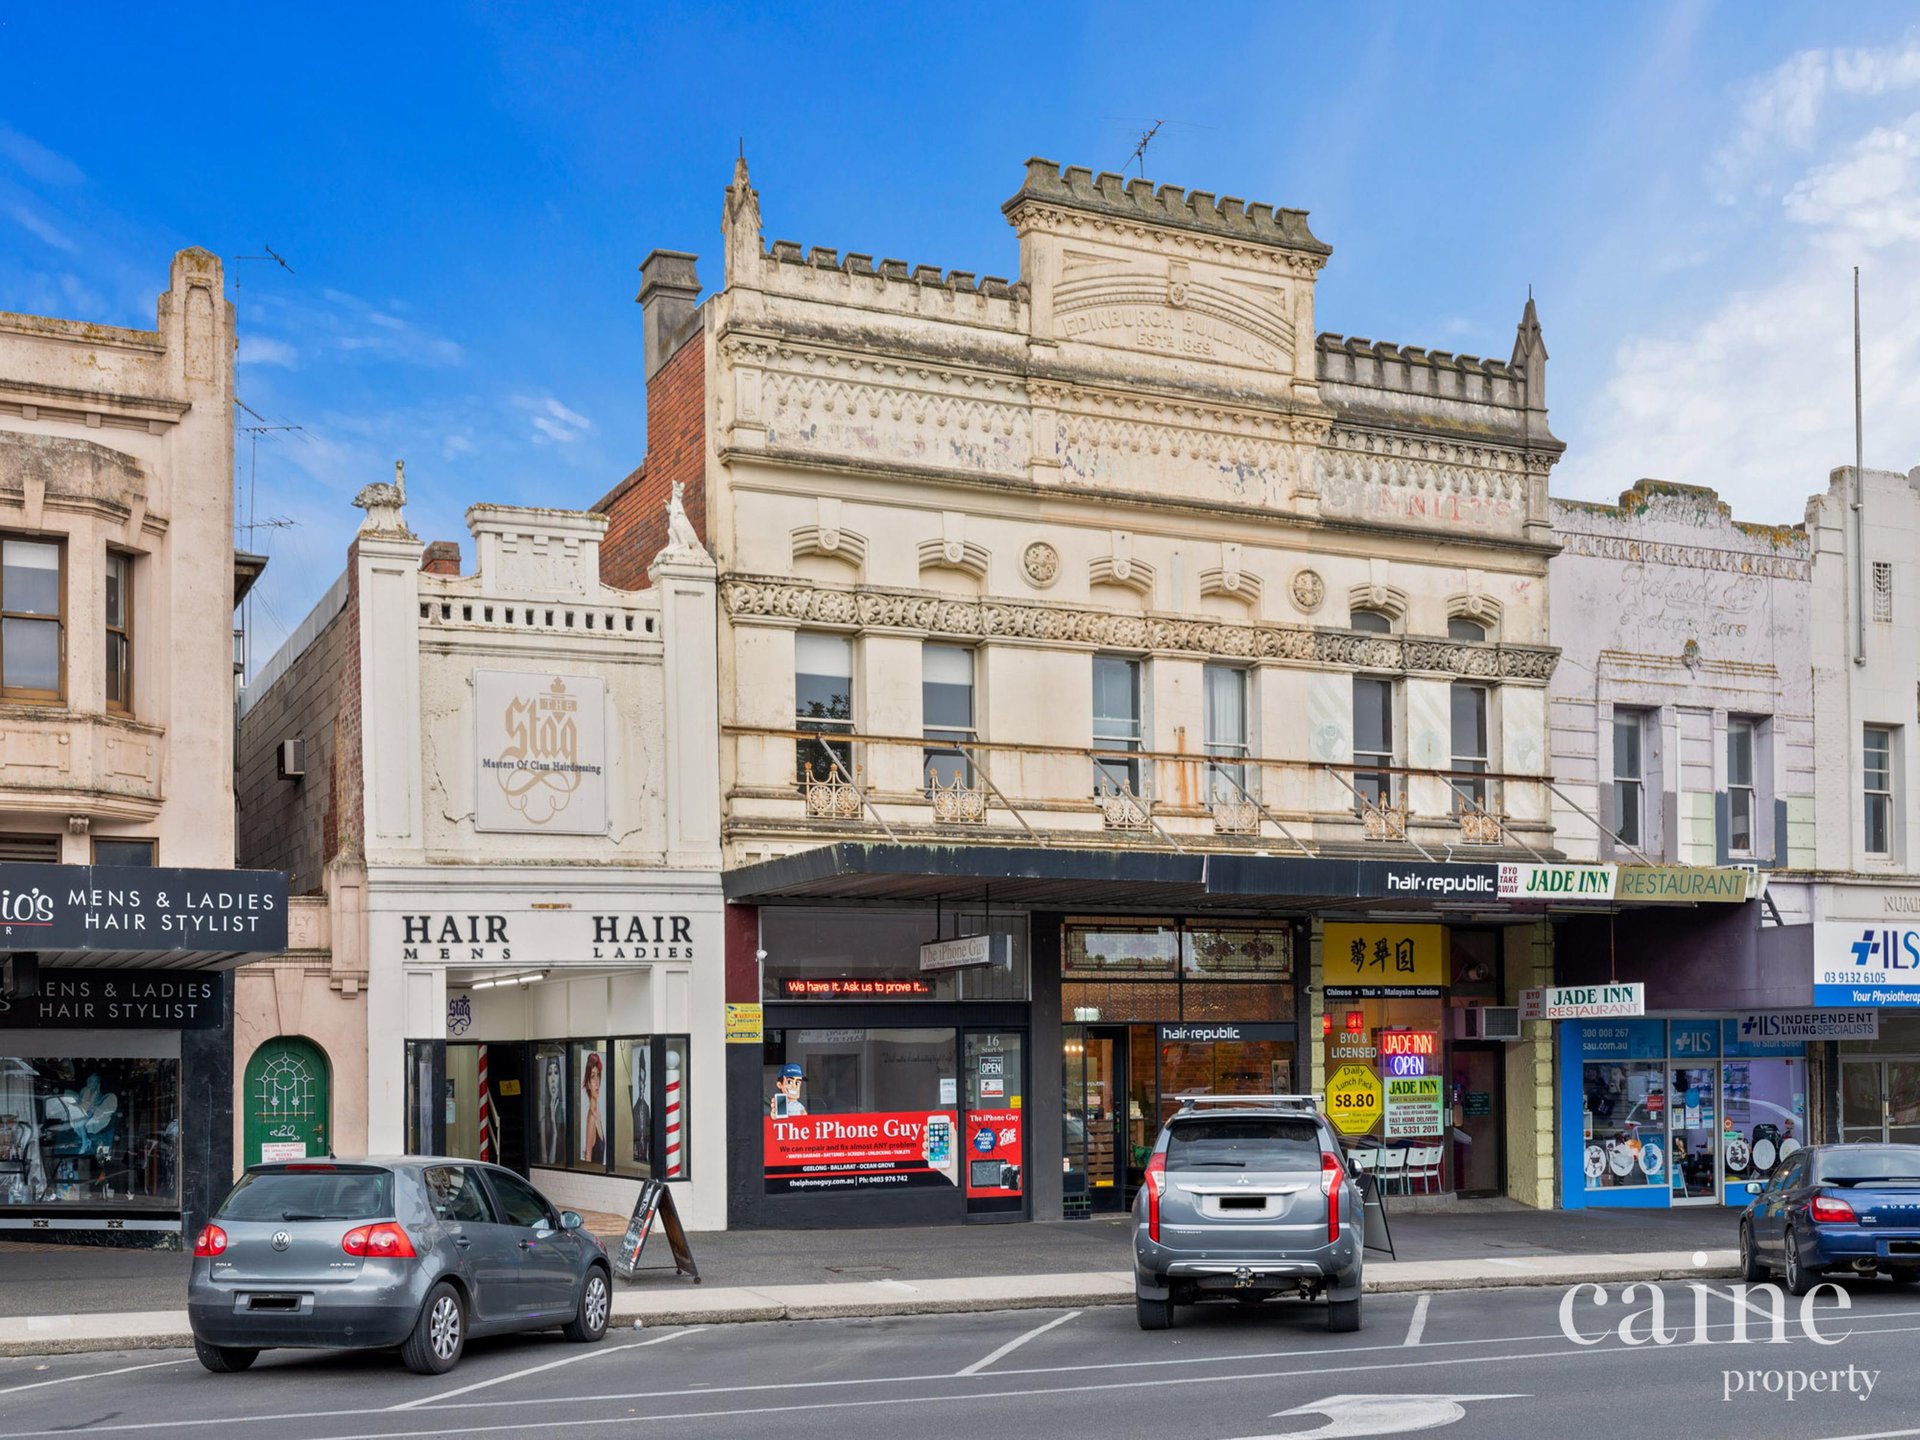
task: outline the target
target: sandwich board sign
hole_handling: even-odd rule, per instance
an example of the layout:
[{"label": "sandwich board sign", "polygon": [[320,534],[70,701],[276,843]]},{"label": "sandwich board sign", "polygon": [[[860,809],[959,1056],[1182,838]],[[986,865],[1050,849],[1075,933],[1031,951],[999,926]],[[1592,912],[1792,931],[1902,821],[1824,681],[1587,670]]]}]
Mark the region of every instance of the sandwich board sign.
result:
[{"label": "sandwich board sign", "polygon": [[[654,1220],[658,1215],[669,1245],[676,1273],[690,1275],[696,1284],[701,1282],[670,1188],[661,1179],[648,1179],[643,1183],[627,1228],[612,1257],[615,1270],[623,1280],[635,1280],[640,1272],[639,1261]],[[664,1270],[664,1266],[648,1268]]]}]

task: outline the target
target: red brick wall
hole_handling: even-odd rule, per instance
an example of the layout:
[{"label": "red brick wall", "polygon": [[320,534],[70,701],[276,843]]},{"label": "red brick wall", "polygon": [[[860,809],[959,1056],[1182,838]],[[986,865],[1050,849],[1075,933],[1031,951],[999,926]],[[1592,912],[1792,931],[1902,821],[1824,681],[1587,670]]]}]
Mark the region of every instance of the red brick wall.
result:
[{"label": "red brick wall", "polygon": [[[348,550],[349,591],[344,607],[252,706],[240,723],[235,747],[236,863],[242,867],[286,871],[294,895],[322,893],[325,866],[347,848],[358,850],[362,834],[359,637],[355,555]],[[298,781],[279,777],[276,753],[281,740],[305,738],[307,777]]]},{"label": "red brick wall", "polygon": [[685,485],[685,508],[696,532],[705,543],[708,535],[704,486],[705,413],[703,336],[697,332],[658,370],[647,386],[647,456],[640,466],[594,507],[609,516],[609,528],[600,550],[600,575],[604,584],[630,590],[647,588],[647,567],[666,543],[665,507],[675,480]]}]

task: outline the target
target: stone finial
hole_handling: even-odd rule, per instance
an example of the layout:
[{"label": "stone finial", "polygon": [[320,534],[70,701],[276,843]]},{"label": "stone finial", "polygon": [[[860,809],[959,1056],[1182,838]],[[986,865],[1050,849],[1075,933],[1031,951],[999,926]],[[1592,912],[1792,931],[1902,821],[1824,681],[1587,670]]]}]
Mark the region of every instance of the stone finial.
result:
[{"label": "stone finial", "polygon": [[747,162],[742,149],[734,167],[733,178],[726,193],[722,225],[725,261],[725,284],[750,283],[754,277],[752,267],[760,258],[762,247],[761,213],[757,193],[750,182]]},{"label": "stone finial", "polygon": [[1534,299],[1530,288],[1522,318],[1517,327],[1515,343],[1510,364],[1525,374],[1526,409],[1544,411],[1546,407],[1545,388],[1545,370],[1548,357]]},{"label": "stone finial", "polygon": [[412,536],[404,518],[405,492],[404,460],[396,460],[394,482],[373,482],[359,490],[352,503],[368,513],[358,529],[360,534],[386,534]]}]

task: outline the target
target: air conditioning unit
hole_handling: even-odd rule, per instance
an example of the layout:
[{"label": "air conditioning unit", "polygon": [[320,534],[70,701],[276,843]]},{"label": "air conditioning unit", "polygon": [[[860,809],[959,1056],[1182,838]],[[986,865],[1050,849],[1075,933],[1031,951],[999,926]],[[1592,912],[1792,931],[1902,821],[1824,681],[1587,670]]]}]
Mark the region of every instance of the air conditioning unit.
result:
[{"label": "air conditioning unit", "polygon": [[304,738],[294,738],[281,741],[277,751],[277,768],[279,777],[285,779],[300,779],[306,775],[306,751],[307,743]]},{"label": "air conditioning unit", "polygon": [[1520,1009],[1513,1006],[1472,1006],[1455,1010],[1455,1038],[1464,1040],[1515,1041],[1522,1039]]}]

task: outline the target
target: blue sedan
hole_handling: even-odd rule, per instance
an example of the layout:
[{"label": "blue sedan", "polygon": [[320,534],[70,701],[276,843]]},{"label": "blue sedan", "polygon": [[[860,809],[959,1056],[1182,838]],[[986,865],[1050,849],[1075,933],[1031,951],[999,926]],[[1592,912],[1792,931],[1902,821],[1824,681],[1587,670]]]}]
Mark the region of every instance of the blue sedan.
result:
[{"label": "blue sedan", "polygon": [[1828,1271],[1863,1277],[1885,1274],[1899,1284],[1920,1280],[1920,1146],[1863,1143],[1809,1146],[1784,1160],[1767,1180],[1748,1184],[1754,1197],[1740,1216],[1740,1245],[1743,1279],[1760,1284],[1779,1268],[1787,1291],[1804,1296]]}]

